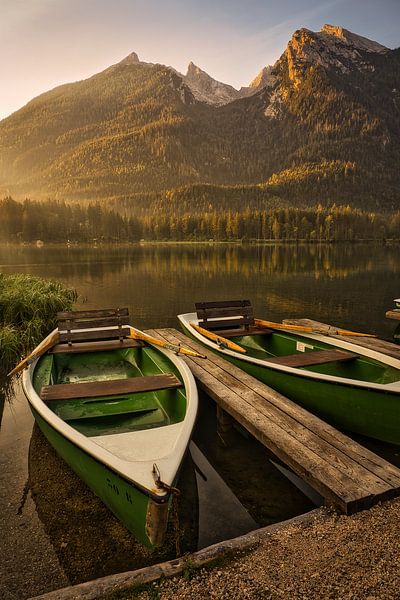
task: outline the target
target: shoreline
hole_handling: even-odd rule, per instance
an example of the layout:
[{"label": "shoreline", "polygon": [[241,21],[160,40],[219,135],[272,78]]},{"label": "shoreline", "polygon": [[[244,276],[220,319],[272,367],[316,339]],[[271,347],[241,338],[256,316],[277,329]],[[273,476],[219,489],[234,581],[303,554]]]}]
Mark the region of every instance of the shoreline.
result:
[{"label": "shoreline", "polygon": [[0,248],[36,248],[39,250],[45,248],[57,248],[64,247],[73,249],[76,248],[88,248],[93,249],[123,247],[130,248],[134,247],[157,246],[212,246],[216,245],[221,246],[272,246],[276,245],[293,246],[299,246],[354,245],[363,245],[395,246],[400,245],[400,239],[374,239],[340,240],[328,240],[286,239],[283,238],[275,240],[274,239],[234,240],[144,240],[128,242],[86,242],[44,242],[40,244],[33,242],[0,242]]},{"label": "shoreline", "polygon": [[400,583],[400,557],[398,551],[398,538],[400,531],[400,498],[380,504],[351,516],[338,515],[324,508],[317,509],[296,519],[273,526],[271,530],[257,530],[246,535],[205,549],[199,552],[144,569],[122,573],[62,589],[39,596],[34,600],[72,600],[78,598],[85,600],[162,600],[207,600],[211,598],[226,600],[236,597],[245,600],[258,600],[262,599],[319,600],[323,598],[346,600],[397,600]]}]

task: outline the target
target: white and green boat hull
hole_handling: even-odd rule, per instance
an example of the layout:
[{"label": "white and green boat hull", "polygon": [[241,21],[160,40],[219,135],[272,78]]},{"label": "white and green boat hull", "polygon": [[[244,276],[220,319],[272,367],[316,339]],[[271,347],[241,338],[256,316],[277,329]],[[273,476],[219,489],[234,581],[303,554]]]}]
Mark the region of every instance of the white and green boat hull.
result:
[{"label": "white and green boat hull", "polygon": [[[246,349],[245,355],[230,349],[207,338],[189,324],[198,322],[196,314],[191,313],[178,316],[184,332],[195,340],[277,391],[338,428],[391,443],[400,445],[400,360],[385,355],[379,352],[370,350],[357,345],[318,334],[307,334],[275,330],[270,335],[232,335],[228,339]],[[354,360],[343,362],[337,361],[300,368],[295,368],[277,364],[268,360],[311,352],[324,350],[337,349],[354,353]]]}]

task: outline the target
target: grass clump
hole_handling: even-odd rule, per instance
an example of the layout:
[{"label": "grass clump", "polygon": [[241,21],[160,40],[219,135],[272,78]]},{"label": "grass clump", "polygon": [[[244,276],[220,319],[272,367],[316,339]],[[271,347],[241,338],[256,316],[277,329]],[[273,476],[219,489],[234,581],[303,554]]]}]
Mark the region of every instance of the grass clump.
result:
[{"label": "grass clump", "polygon": [[56,325],[56,316],[58,311],[71,310],[73,305],[77,298],[77,292],[58,282],[44,280],[41,278],[30,275],[19,274],[11,275],[0,274],[0,377],[9,372],[18,361],[35,347]]}]

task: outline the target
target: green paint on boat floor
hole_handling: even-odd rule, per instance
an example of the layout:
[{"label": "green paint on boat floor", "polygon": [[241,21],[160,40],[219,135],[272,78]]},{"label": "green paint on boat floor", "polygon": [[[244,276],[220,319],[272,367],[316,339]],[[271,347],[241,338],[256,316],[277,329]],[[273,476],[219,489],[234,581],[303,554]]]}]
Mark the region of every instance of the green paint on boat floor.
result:
[{"label": "green paint on boat floor", "polygon": [[[182,389],[167,389],[154,392],[143,392],[106,397],[51,400],[48,405],[58,416],[81,433],[89,437],[143,430],[164,426],[182,421],[186,411],[186,398]],[[43,385],[54,384],[69,384],[107,381],[161,374],[167,371],[180,376],[173,364],[165,357],[153,349],[140,347],[113,351],[55,354],[42,357],[36,367],[33,380],[35,389],[39,392]]]}]

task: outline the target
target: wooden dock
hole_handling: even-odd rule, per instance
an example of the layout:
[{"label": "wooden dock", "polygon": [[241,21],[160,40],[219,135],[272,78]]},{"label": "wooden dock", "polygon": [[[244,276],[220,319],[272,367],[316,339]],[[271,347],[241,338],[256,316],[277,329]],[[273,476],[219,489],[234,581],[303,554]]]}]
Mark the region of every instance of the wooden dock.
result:
[{"label": "wooden dock", "polygon": [[[181,344],[207,355],[207,360],[184,357],[196,378],[198,386],[216,402],[218,406],[229,414],[324,498],[326,504],[348,514],[367,508],[380,501],[400,495],[400,470],[360,445],[285,397],[192,340],[175,329],[147,330],[148,334],[173,344]],[[396,349],[400,357],[400,349],[391,344]]]}]

